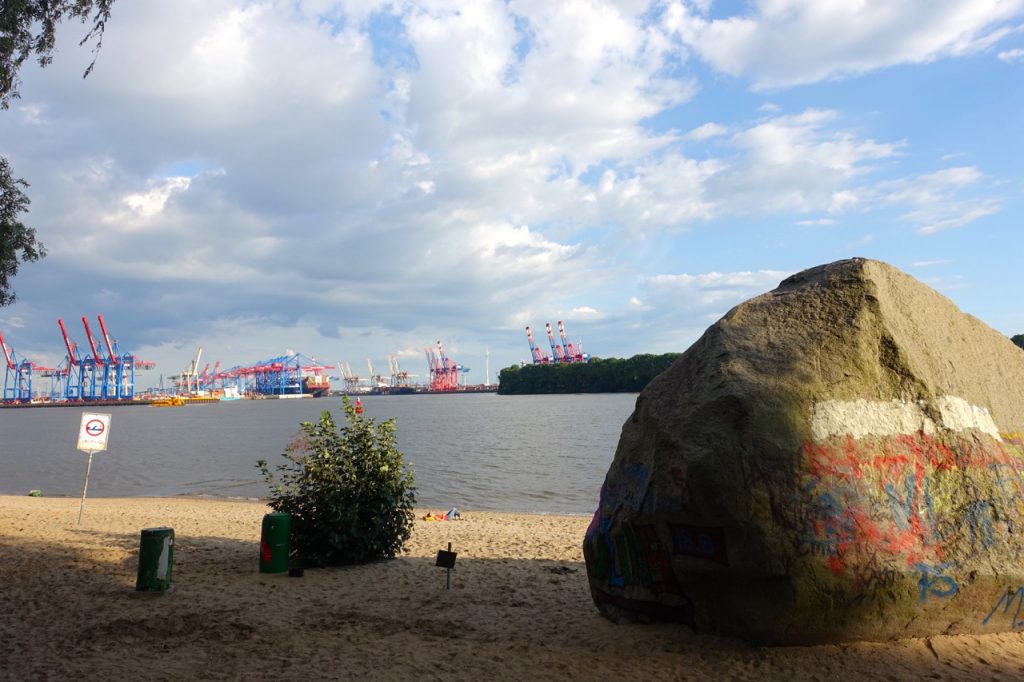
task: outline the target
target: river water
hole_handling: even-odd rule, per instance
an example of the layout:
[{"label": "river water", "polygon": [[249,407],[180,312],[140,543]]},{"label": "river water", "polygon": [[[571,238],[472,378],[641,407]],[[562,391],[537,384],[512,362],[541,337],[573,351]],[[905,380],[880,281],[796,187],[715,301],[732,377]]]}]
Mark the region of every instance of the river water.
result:
[{"label": "river water", "polygon": [[[417,507],[444,510],[454,506],[466,509],[590,515],[596,509],[600,487],[612,459],[623,423],[632,412],[637,394],[506,396],[488,394],[363,396],[366,418],[397,418],[397,442],[416,478]],[[269,493],[254,464],[261,458],[274,465],[284,461],[281,454],[302,421],[314,421],[327,409],[343,424],[340,398],[238,401],[165,408],[137,406],[0,409],[0,494],[24,494],[36,488],[48,496],[81,496],[88,455],[75,449],[83,411],[112,414],[107,451],[94,455],[88,497],[196,495],[251,498],[264,497]]]}]

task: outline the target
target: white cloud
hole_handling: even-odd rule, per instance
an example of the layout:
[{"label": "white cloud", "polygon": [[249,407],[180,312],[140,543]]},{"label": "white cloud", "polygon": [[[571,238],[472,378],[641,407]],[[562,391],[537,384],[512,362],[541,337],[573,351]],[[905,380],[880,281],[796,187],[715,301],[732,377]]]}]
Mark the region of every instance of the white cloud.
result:
[{"label": "white cloud", "polygon": [[705,307],[737,304],[745,299],[772,289],[782,280],[791,274],[783,271],[763,270],[764,271],[713,272],[698,274],[657,275],[646,279],[646,286],[653,296],[663,297],[668,296],[681,299],[678,304]]},{"label": "white cloud", "polygon": [[[841,212],[864,200],[851,189],[852,183],[874,171],[877,162],[900,156],[905,145],[901,142],[879,142],[844,129],[837,111],[809,109],[798,114],[773,116],[746,127],[736,126],[734,134],[721,140],[723,155],[699,160],[688,158],[671,145],[663,152],[622,164],[621,169],[604,171],[595,189],[583,194],[584,212],[574,205],[569,210],[592,221],[604,220],[623,225],[633,234],[646,235],[665,229],[674,231],[727,216],[771,215],[776,213]],[[561,188],[572,192],[576,187],[571,181]],[[712,127],[709,131],[718,134],[722,132]]]},{"label": "white cloud", "polygon": [[1001,60],[1011,64],[1024,62],[1024,49],[1018,48],[1009,50],[998,52],[998,58]]},{"label": "white cloud", "polygon": [[727,132],[727,128],[719,124],[713,122],[709,122],[697,127],[686,134],[685,139],[700,141],[723,135]]},{"label": "white cloud", "polygon": [[927,235],[964,226],[981,218],[998,213],[1003,207],[1002,199],[991,197],[979,197],[965,196],[967,192],[977,187],[984,177],[976,167],[955,167],[907,178],[880,182],[874,185],[859,188],[847,199],[839,203],[836,212],[856,210],[862,211],[875,210],[891,207],[908,210],[901,215],[901,219],[917,226],[917,234]]},{"label": "white cloud", "polygon": [[730,75],[749,78],[757,88],[777,88],[866,73],[894,65],[923,63],[942,58],[977,53],[988,49],[1013,30],[1012,21],[1019,20],[1024,9],[1022,0],[892,0],[888,2],[852,2],[817,0],[755,0],[747,5],[750,12],[718,18],[707,17],[700,7],[695,13],[683,2],[673,3],[663,19],[667,29],[679,35],[685,44],[710,65]]},{"label": "white cloud", "polygon": [[858,238],[848,244],[846,248],[851,249],[857,248],[871,244],[875,241],[875,236],[871,233],[862,235]]},{"label": "white cloud", "polygon": [[696,222],[711,219],[718,209],[708,195],[709,182],[726,167],[717,159],[697,161],[672,152],[661,157],[645,159],[633,165],[623,177],[605,178],[600,192],[587,194],[588,205],[584,215],[591,220],[610,220],[627,227],[629,231],[640,234],[667,228],[677,228]]},{"label": "white cloud", "polygon": [[850,198],[843,198],[851,182],[871,171],[875,162],[897,156],[903,146],[899,143],[881,143],[838,128],[839,112],[828,110],[808,110],[799,114],[773,117],[736,132],[728,143],[741,154],[724,167],[720,164],[714,176],[709,179],[705,192],[713,203],[712,213],[719,215],[759,215],[787,212],[806,213],[816,211],[834,210],[837,202],[848,203]]},{"label": "white cloud", "polygon": [[910,221],[921,225],[916,232],[922,235],[930,235],[945,230],[962,227],[984,217],[998,213],[1002,208],[1002,201],[994,199],[987,199],[978,201],[947,203],[927,207],[907,213],[904,218]]},{"label": "white cloud", "polygon": [[[895,213],[924,233],[946,230],[999,209],[978,166],[901,177],[900,164],[920,161],[914,138],[862,115],[817,106],[812,92],[796,113],[758,98],[717,109],[715,97],[694,102],[717,84],[693,65],[694,54],[764,84],[852,72],[850,54],[869,54],[865,69],[893,61],[897,44],[942,33],[943,21],[912,23],[904,42],[873,8],[775,1],[756,5],[745,27],[714,17],[717,3],[659,4],[640,2],[501,0],[461,3],[453,0],[261,3],[230,0],[155,0],[118,9],[93,75],[84,83],[71,31],[53,67],[26,71],[19,111],[0,119],[6,152],[32,183],[32,218],[51,255],[18,277],[26,328],[50,328],[57,305],[71,318],[95,307],[119,322],[127,340],[183,365],[199,343],[237,362],[282,354],[285,348],[356,358],[398,352],[420,359],[423,345],[440,338],[451,350],[486,341],[498,365],[521,357],[523,326],[566,316],[589,338],[629,348],[650,343],[675,350],[712,313],[775,285],[785,274],[777,271],[646,276],[683,267],[729,270],[701,250],[704,240],[734,240],[727,221],[769,217],[805,239],[809,226],[834,224],[848,214]],[[976,15],[949,1],[939,15],[964,10],[963,51],[978,49],[1007,5],[985,1]],[[825,27],[843,13],[853,21],[849,41],[803,40],[801,29]],[[854,18],[879,21],[878,55],[867,49],[868,33]],[[949,37],[940,50],[926,40],[914,54],[954,54]],[[851,238],[838,228],[814,231],[823,241]],[[924,6],[897,3],[894,15],[913,16]],[[792,60],[771,51],[791,39]],[[716,31],[724,39],[718,48],[705,43]],[[748,29],[750,46],[733,42]]]},{"label": "white cloud", "polygon": [[767,165],[772,170],[798,162],[806,162],[824,170],[830,170],[852,175],[858,171],[858,165],[865,162],[890,157],[897,153],[898,145],[877,143],[872,140],[859,140],[850,132],[830,131],[827,126],[836,121],[840,115],[836,111],[811,109],[796,115],[776,117],[737,134],[732,138],[735,144],[747,150],[754,162]]},{"label": "white cloud", "polygon": [[12,315],[3,317],[3,328],[12,328],[19,329],[25,327],[25,321],[19,316]]},{"label": "white cloud", "polygon": [[145,219],[150,218],[162,212],[168,200],[173,194],[187,190],[191,182],[191,178],[183,177],[170,177],[152,185],[149,189],[144,192],[129,194],[123,197],[122,201],[137,217]]},{"label": "white cloud", "polygon": [[934,260],[929,260],[917,261],[910,263],[911,267],[918,268],[928,268],[951,263],[952,259],[936,259]]},{"label": "white cloud", "polygon": [[935,277],[922,280],[932,287],[940,291],[948,291],[968,288],[970,285],[962,275],[952,275],[954,276],[944,278],[942,277]]},{"label": "white cloud", "polygon": [[505,277],[534,276],[549,273],[576,253],[579,246],[558,244],[545,239],[540,235],[532,232],[528,226],[515,227],[502,224],[484,224],[473,229],[467,242],[475,252],[478,258],[479,266],[489,273],[500,273]]},{"label": "white cloud", "polygon": [[863,200],[856,191],[846,189],[832,192],[828,207],[828,213],[840,213],[858,205]]},{"label": "white cloud", "polygon": [[590,306],[579,306],[571,309],[565,319],[574,320],[598,320],[607,317],[602,312]]}]

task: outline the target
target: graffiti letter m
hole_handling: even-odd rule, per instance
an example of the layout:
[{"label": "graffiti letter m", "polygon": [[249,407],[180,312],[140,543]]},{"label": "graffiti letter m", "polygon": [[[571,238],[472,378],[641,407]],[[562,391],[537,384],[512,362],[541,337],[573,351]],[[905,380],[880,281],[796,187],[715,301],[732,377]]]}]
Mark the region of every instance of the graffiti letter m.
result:
[{"label": "graffiti letter m", "polygon": [[1021,611],[1024,606],[1024,587],[1020,587],[1014,592],[1008,590],[1002,595],[997,603],[982,622],[985,626],[1002,605],[1003,607],[1002,612],[1004,615],[1009,613],[1015,602],[1016,608],[1011,619],[1011,627],[1015,629],[1017,628],[1024,627],[1024,621],[1019,619]]}]

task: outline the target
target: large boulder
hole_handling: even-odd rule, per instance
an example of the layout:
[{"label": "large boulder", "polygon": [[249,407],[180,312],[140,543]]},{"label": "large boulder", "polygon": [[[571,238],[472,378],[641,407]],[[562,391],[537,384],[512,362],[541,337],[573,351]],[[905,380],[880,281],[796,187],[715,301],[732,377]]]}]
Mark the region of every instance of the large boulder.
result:
[{"label": "large boulder", "polygon": [[809,269],[785,280],[775,290],[739,305],[714,325],[671,367],[643,390],[622,433],[583,546],[592,595],[601,612],[612,618],[680,621],[699,631],[740,636],[756,643],[791,644],[1012,630],[1024,625],[1024,351],[914,278],[880,261],[851,259]]}]

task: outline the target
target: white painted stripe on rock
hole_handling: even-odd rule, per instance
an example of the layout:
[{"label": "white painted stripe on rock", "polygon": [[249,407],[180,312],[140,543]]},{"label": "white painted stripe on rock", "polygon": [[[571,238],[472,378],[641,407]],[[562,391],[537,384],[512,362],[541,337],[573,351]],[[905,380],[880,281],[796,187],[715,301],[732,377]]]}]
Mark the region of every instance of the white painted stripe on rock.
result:
[{"label": "white painted stripe on rock", "polygon": [[931,435],[936,431],[935,424],[916,403],[894,400],[885,402],[859,399],[854,401],[829,400],[814,404],[811,419],[812,434],[816,441],[822,441],[832,436],[851,436],[858,439],[870,436],[885,436],[916,433],[922,431]]},{"label": "white painted stripe on rock", "polygon": [[870,436],[887,436],[918,433],[935,434],[938,430],[961,431],[976,429],[995,438],[1000,438],[999,430],[987,409],[972,405],[962,398],[947,395],[938,397],[935,402],[942,424],[938,425],[923,411],[924,402],[895,401],[871,401],[864,399],[849,401],[830,400],[817,403],[812,407],[811,422],[812,435],[816,441],[822,441],[832,436],[851,436],[858,439]]},{"label": "white painted stripe on rock", "polygon": [[1000,439],[1000,431],[987,409],[982,407],[972,405],[965,400],[955,396],[946,395],[937,397],[936,402],[940,410],[944,427],[951,430],[960,431],[971,429],[977,429],[997,439]]}]

